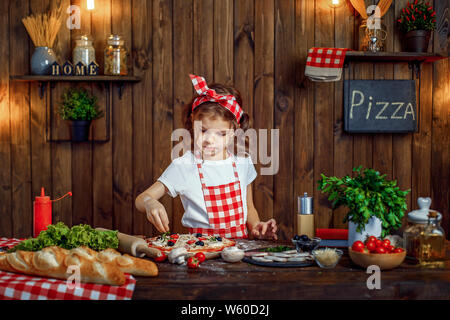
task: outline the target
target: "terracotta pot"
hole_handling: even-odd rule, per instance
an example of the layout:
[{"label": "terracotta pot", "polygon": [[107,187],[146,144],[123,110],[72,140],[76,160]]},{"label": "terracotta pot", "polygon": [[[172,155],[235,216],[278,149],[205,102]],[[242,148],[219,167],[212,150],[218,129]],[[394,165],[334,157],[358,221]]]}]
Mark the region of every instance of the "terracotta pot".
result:
[{"label": "terracotta pot", "polygon": [[415,30],[408,32],[405,36],[405,40],[406,50],[409,52],[414,52],[423,53],[427,52],[428,48],[428,46],[431,34],[431,31],[423,30]]}]

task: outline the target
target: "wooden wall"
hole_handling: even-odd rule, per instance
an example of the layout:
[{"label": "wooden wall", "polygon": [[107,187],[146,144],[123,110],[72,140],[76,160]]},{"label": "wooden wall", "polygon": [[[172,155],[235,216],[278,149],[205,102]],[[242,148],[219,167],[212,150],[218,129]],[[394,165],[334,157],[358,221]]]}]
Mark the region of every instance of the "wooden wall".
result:
[{"label": "wooden wall", "polygon": [[[0,2],[0,137],[0,236],[29,237],[32,233],[33,200],[43,185],[53,199],[71,190],[74,198],[53,203],[54,221],[62,220],[70,225],[84,223],[116,229],[128,233],[151,235],[155,230],[134,207],[134,198],[157,179],[170,162],[170,132],[182,126],[181,112],[183,104],[190,100],[193,90],[187,74],[192,73],[204,76],[207,80],[234,84],[243,93],[244,109],[251,115],[253,129],[280,129],[280,168],[275,176],[259,176],[253,184],[255,204],[262,221],[273,217],[279,222],[281,239],[290,238],[295,232],[297,196],[307,192],[315,196],[316,227],[345,227],[342,221],[346,209],[332,210],[326,198],[316,190],[320,174],[343,176],[359,165],[376,168],[398,182],[401,188],[413,190],[408,196],[408,211],[417,208],[416,199],[420,196],[432,196],[432,207],[444,213],[443,224],[449,234],[449,179],[450,156],[449,152],[450,84],[448,59],[422,66],[421,100],[419,132],[414,134],[346,134],[343,130],[342,82],[314,83],[304,78],[304,67],[308,48],[315,46],[358,48],[356,43],[359,21],[349,4],[333,11],[323,0],[96,0],[94,12],[85,11],[85,0],[12,0]],[[103,65],[102,53],[106,37],[112,32],[124,35],[133,57],[132,73],[143,78],[139,84],[125,86],[123,97],[119,100],[116,85],[110,93],[101,85],[88,83],[82,84],[97,95],[104,107],[109,94],[112,100],[111,127],[107,128],[104,120],[97,121],[93,136],[101,139],[109,129],[112,138],[106,143],[45,142],[46,104],[55,106],[63,89],[71,84],[63,83],[48,91],[43,101],[39,97],[37,84],[9,81],[9,75],[30,74],[29,63],[34,48],[21,22],[23,16],[61,6],[66,9],[71,4],[82,5],[82,30],[61,29],[54,48],[62,61],[71,57],[71,40],[81,33],[90,33],[94,36],[98,62]],[[353,79],[409,79],[412,73],[404,63],[361,63],[351,67]],[[395,0],[384,20],[389,34],[387,41],[387,51],[401,51],[401,37],[393,23],[407,1]],[[180,200],[166,196],[161,200],[169,214],[174,231],[184,232],[180,222],[183,210]],[[66,125],[56,117],[51,122],[52,133],[59,138],[67,137]],[[438,51],[439,39],[435,36],[430,50]],[[255,164],[258,172],[262,164]]]}]

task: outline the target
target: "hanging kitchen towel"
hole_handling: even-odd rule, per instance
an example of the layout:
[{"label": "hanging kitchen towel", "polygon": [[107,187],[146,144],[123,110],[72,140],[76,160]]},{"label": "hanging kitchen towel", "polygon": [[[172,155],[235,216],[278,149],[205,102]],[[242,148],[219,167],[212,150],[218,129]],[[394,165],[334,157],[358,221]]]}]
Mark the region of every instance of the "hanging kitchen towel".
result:
[{"label": "hanging kitchen towel", "polygon": [[309,50],[306,65],[305,72],[305,76],[309,77],[312,81],[323,82],[339,81],[341,78],[343,65],[344,63],[346,51],[351,50],[346,48],[324,48],[314,47]]}]

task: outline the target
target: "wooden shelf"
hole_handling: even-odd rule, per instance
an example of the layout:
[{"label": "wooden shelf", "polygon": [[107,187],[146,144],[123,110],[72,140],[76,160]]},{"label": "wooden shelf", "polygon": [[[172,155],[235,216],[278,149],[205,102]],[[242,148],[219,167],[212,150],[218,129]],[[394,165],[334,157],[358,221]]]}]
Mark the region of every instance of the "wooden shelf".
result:
[{"label": "wooden shelf", "polygon": [[104,75],[92,76],[53,76],[49,75],[45,76],[33,75],[11,75],[9,79],[16,81],[39,82],[101,82],[138,82],[142,79],[140,77],[130,76],[108,76]]},{"label": "wooden shelf", "polygon": [[377,52],[377,53],[361,51],[347,51],[345,61],[348,62],[412,62],[416,63],[429,62],[433,62],[438,60],[447,58],[447,57],[439,55],[432,53],[425,53],[403,52]]},{"label": "wooden shelf", "polygon": [[124,83],[136,83],[142,80],[140,77],[132,76],[109,76],[105,75],[89,76],[71,76],[33,75],[11,75],[10,78],[12,81],[31,82],[39,82],[39,95],[42,100],[48,83],[52,84],[51,89],[55,82],[99,82],[118,83],[118,88],[119,97],[121,100],[124,86]]}]

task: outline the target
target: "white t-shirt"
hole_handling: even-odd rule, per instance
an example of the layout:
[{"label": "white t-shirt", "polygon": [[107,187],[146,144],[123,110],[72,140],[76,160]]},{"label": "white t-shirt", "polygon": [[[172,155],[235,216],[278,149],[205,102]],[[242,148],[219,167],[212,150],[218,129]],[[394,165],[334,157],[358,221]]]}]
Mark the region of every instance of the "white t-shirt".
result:
[{"label": "white t-shirt", "polygon": [[[167,188],[169,194],[173,197],[180,196],[185,211],[182,219],[182,225],[188,228],[211,228],[209,222],[200,179],[198,170],[193,153],[187,150],[184,155],[173,160],[163,173],[157,180],[164,184]],[[202,167],[206,186],[214,186],[229,183],[235,181],[234,171],[232,165],[232,160],[235,161],[241,187],[241,192],[244,210],[244,221],[247,222],[247,186],[256,178],[257,174],[250,156],[246,157],[238,157],[233,155],[223,160],[203,160]]]}]

